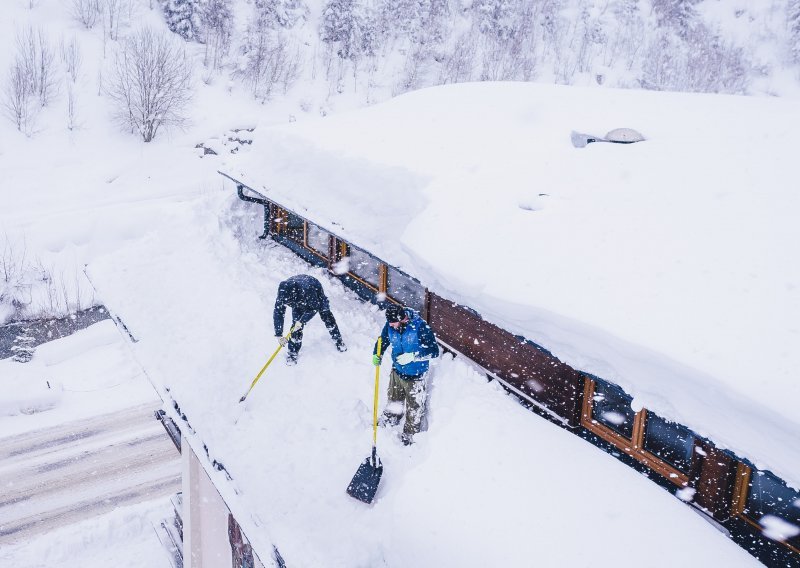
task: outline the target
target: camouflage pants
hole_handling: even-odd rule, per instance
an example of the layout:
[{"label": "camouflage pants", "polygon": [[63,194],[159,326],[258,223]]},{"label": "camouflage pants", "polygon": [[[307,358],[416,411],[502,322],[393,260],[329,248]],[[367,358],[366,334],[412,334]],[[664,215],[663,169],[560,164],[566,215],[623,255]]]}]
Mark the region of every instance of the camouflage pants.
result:
[{"label": "camouflage pants", "polygon": [[424,429],[427,407],[427,400],[426,377],[414,380],[403,379],[396,370],[392,369],[389,382],[387,407],[384,412],[388,422],[398,424],[403,414],[403,404],[405,408],[405,415],[404,434],[413,435]]}]

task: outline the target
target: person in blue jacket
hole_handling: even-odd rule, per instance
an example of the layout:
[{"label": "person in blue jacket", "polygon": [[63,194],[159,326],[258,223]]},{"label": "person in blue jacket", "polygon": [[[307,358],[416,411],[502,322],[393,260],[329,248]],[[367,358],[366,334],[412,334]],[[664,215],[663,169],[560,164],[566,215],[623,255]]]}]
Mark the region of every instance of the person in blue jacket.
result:
[{"label": "person in blue jacket", "polygon": [[414,435],[420,431],[426,414],[427,392],[425,377],[429,369],[429,360],[439,356],[439,348],[434,334],[430,327],[415,310],[390,303],[385,312],[386,322],[381,333],[381,348],[379,353],[377,340],[373,352],[373,365],[380,366],[383,354],[391,345],[392,353],[392,367],[388,392],[388,401],[381,423],[393,425],[399,424],[405,407],[405,422],[401,439],[405,445],[411,444]]},{"label": "person in blue jacket", "polygon": [[[275,335],[282,346],[288,346],[287,365],[295,364],[302,344],[303,334],[303,326],[318,313],[329,332],[338,350],[342,352],[347,350],[336,321],[330,309],[329,301],[324,293],[321,283],[314,277],[307,275],[295,275],[280,283],[273,313]],[[292,325],[289,329],[294,329],[288,340],[283,335],[284,318],[287,305],[292,311]]]}]

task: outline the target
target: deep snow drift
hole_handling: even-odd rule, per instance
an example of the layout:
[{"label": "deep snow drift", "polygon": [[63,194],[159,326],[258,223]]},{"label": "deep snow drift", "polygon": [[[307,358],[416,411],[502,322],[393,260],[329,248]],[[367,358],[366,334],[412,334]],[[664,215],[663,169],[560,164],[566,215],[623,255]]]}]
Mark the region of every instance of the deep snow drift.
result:
[{"label": "deep snow drift", "polygon": [[[797,322],[800,318],[800,265],[795,259],[800,227],[792,218],[800,203],[793,181],[794,137],[800,125],[800,103],[786,100],[573,88],[515,83],[452,86],[416,92],[365,110],[261,131],[249,152],[229,158],[222,170],[410,274],[439,295],[474,307],[484,318],[545,347],[570,365],[618,384],[634,396],[634,404],[681,423],[800,487],[800,413],[795,402],[800,394],[794,371],[800,364]],[[636,127],[648,140],[630,145],[594,144],[578,150],[570,144],[570,129],[601,135],[615,127]]]}]

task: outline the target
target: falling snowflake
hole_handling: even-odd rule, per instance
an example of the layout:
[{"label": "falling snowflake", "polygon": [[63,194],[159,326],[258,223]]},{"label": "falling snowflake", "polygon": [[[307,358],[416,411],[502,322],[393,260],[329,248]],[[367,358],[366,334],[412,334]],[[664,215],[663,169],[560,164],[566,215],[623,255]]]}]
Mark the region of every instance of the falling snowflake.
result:
[{"label": "falling snowflake", "polygon": [[766,537],[779,542],[783,542],[788,539],[797,536],[800,532],[800,527],[788,522],[785,520],[773,515],[764,515],[759,522],[762,527],[762,532]]}]

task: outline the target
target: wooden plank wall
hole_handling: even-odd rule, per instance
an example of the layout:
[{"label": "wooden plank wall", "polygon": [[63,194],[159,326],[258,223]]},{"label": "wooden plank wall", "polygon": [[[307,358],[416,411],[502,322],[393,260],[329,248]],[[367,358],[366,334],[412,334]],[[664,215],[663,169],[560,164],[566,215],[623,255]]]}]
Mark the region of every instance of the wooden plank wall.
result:
[{"label": "wooden plank wall", "polygon": [[580,411],[584,380],[582,376],[570,367],[526,341],[486,321],[469,309],[433,294],[429,293],[428,321],[438,338],[552,411],[566,419],[570,426],[575,427],[580,424]]},{"label": "wooden plank wall", "polygon": [[719,521],[724,521],[728,519],[732,508],[733,490],[735,482],[736,461],[724,452],[705,441],[698,440],[695,444],[695,464],[693,468],[693,485],[696,490],[694,502],[711,514]]}]

